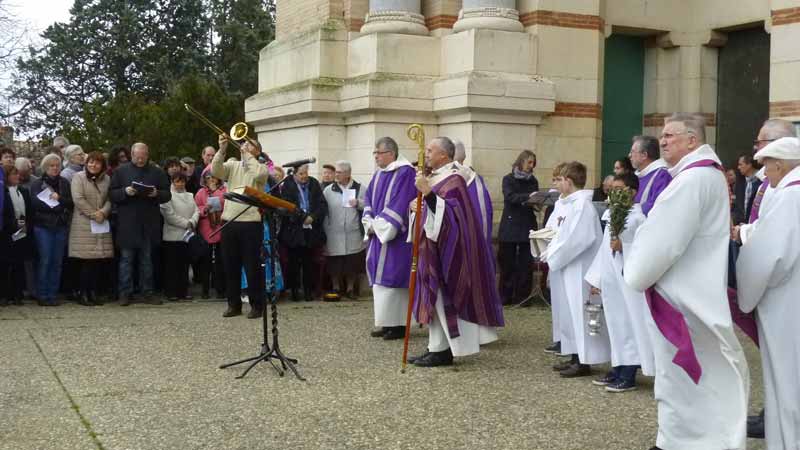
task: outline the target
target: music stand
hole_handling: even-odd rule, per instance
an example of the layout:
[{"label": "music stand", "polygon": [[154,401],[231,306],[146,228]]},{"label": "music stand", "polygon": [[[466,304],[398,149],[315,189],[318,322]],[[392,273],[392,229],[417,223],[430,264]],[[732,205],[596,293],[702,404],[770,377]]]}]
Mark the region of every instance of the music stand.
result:
[{"label": "music stand", "polygon": [[[287,369],[291,370],[299,380],[305,381],[296,368],[297,360],[286,356],[282,351],[279,343],[276,278],[276,260],[278,251],[277,238],[277,216],[282,215],[290,215],[296,212],[298,208],[294,204],[259,191],[250,187],[246,187],[244,195],[232,192],[225,193],[224,197],[228,200],[247,205],[245,209],[236,216],[234,220],[250,208],[255,207],[263,210],[270,229],[270,240],[262,239],[262,247],[269,245],[270,252],[267,257],[271,268],[272,280],[269,286],[265,286],[265,290],[268,295],[261,307],[262,321],[263,341],[258,355],[218,366],[222,369],[249,362],[251,363],[236,379],[244,378],[251,369],[261,362],[269,362],[282,378]],[[271,318],[272,346],[269,345],[268,326],[266,310],[266,300],[270,303]],[[280,361],[280,368],[274,363],[273,359]],[[272,188],[278,187],[286,178]],[[221,231],[226,224],[215,232]],[[265,258],[264,265],[268,263]],[[250,285],[256,284],[251,281]]]}]

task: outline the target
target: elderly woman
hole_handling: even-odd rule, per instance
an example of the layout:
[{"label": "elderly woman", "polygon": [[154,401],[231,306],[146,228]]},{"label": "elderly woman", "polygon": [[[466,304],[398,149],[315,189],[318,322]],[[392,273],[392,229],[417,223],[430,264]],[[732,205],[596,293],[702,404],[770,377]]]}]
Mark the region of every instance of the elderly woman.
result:
[{"label": "elderly woman", "polygon": [[55,306],[59,304],[56,298],[61,278],[62,264],[67,242],[67,237],[73,206],[70,183],[60,175],[61,167],[61,160],[56,154],[47,154],[41,162],[42,177],[32,184],[31,194],[34,226],[34,235],[38,254],[37,277],[37,294],[40,306]]},{"label": "elderly woman", "polygon": [[226,189],[221,180],[211,175],[210,170],[205,170],[202,174],[202,186],[195,196],[195,201],[199,212],[198,231],[209,245],[208,253],[200,259],[198,278],[202,281],[202,298],[210,298],[210,286],[214,286],[218,298],[225,298],[225,279],[224,270],[220,247],[221,233],[214,234],[222,225],[221,216],[224,206]]},{"label": "elderly woman", "polygon": [[66,165],[61,172],[61,176],[70,182],[75,174],[82,171],[85,163],[86,155],[81,146],[77,145],[69,145],[64,152],[64,157],[66,161]]},{"label": "elderly woman", "polygon": [[110,178],[106,173],[106,159],[100,152],[92,152],[88,156],[84,170],[77,173],[72,177],[71,188],[72,198],[75,206],[69,236],[69,256],[77,261],[80,291],[77,301],[84,306],[100,305],[103,303],[96,297],[97,282],[102,276],[104,264],[114,256],[112,237],[108,219],[112,210],[109,195]]},{"label": "elderly woman", "polygon": [[313,259],[314,251],[325,244],[325,236],[323,226],[324,220],[328,210],[319,182],[308,174],[308,164],[297,169],[294,176],[287,177],[280,195],[285,199],[297,205],[301,210],[299,214],[283,217],[278,236],[279,240],[287,249],[288,254],[287,279],[293,301],[299,301],[298,291],[300,286],[301,272],[305,301],[311,301],[315,286],[315,263]]},{"label": "elderly woman", "polygon": [[364,196],[366,188],[351,178],[351,164],[346,161],[338,161],[335,165],[334,182],[322,191],[328,207],[328,214],[325,219],[324,226],[326,236],[327,256],[327,268],[333,284],[334,293],[338,295],[346,295],[351,298],[357,298],[357,293],[353,290],[355,281],[364,270],[365,259],[364,252],[365,247],[363,226],[361,222],[361,213],[364,207]]},{"label": "elderly woman", "polygon": [[536,155],[527,149],[520,153],[512,166],[512,171],[503,178],[502,185],[504,204],[498,232],[501,293],[503,304],[511,304],[525,299],[530,292],[532,277],[530,265],[531,259],[529,236],[529,231],[537,229],[537,222],[534,210],[528,203],[531,193],[539,190],[539,183],[533,173],[536,163]]},{"label": "elderly woman", "polygon": [[161,213],[164,218],[163,235],[164,257],[164,266],[169,272],[164,281],[164,291],[169,301],[176,301],[182,299],[192,299],[188,292],[188,273],[190,258],[187,240],[187,235],[196,229],[199,218],[199,211],[193,195],[186,191],[187,176],[179,171],[172,176],[171,201],[160,205]]},{"label": "elderly woman", "polygon": [[3,217],[0,233],[0,305],[10,303],[21,305],[26,284],[25,263],[31,261],[34,255],[32,221],[26,218],[32,209],[30,196],[28,191],[19,185],[19,174],[17,168],[12,166],[9,170],[4,168],[6,186],[0,193],[5,197],[0,209]]}]

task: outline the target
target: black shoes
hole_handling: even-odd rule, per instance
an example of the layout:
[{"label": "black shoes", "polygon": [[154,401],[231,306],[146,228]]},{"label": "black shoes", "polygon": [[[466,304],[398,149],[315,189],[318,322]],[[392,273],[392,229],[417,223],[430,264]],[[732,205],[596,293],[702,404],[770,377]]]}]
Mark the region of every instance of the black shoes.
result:
[{"label": "black shoes", "polygon": [[764,410],[762,409],[761,413],[756,416],[748,416],[747,421],[747,437],[750,438],[760,439],[764,439],[765,435],[764,424]]},{"label": "black shoes", "polygon": [[250,306],[252,307],[247,315],[248,320],[249,319],[253,319],[260,318],[262,317],[262,309],[260,308]]},{"label": "black shoes", "polygon": [[89,300],[88,295],[85,293],[76,293],[74,297],[77,303],[83,306],[93,306],[93,305]]},{"label": "black shoes", "polygon": [[552,369],[557,372],[563,371],[563,370],[567,369],[573,365],[573,361],[571,360],[565,360],[552,366]]},{"label": "black shoes", "polygon": [[384,340],[396,340],[405,338],[406,326],[397,326],[395,327],[390,327],[386,328],[386,332],[382,335]]},{"label": "black shoes", "polygon": [[571,378],[578,377],[587,376],[591,375],[591,370],[589,365],[577,363],[573,363],[567,368],[563,370],[559,373],[561,377],[566,378]]},{"label": "black shoes", "polygon": [[543,352],[550,354],[560,354],[561,350],[561,344],[560,342],[556,342],[551,345],[545,348]]},{"label": "black shoes", "polygon": [[423,354],[416,356],[408,356],[406,360],[408,364],[413,364],[417,361],[426,358],[430,353],[427,349]]},{"label": "black shoes", "polygon": [[120,306],[124,307],[128,306],[135,301],[135,297],[132,295],[123,295],[121,300],[120,301]]},{"label": "black shoes", "polygon": [[241,306],[237,308],[228,307],[222,316],[225,318],[237,316],[242,314]]},{"label": "black shoes", "polygon": [[419,367],[429,367],[448,366],[453,364],[453,356],[451,350],[448,348],[447,350],[438,352],[430,352],[423,357],[414,361],[413,364]]},{"label": "black shoes", "polygon": [[384,327],[379,328],[379,329],[371,331],[370,334],[371,337],[383,337],[387,330],[387,329],[388,328]]}]

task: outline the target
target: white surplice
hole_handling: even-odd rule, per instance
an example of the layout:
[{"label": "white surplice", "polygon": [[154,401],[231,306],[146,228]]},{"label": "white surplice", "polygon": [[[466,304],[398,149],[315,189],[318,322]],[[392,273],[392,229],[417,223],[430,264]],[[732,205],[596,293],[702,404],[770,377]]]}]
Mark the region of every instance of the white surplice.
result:
[{"label": "white surplice", "polygon": [[[604,312],[605,321],[611,346],[611,366],[642,366],[643,374],[652,374],[652,354],[645,326],[644,295],[639,299],[632,299],[625,293],[632,290],[628,288],[623,279],[624,265],[623,253],[614,254],[610,247],[611,238],[610,227],[606,224],[601,245],[585,278],[588,283],[600,289]],[[645,219],[639,204],[635,204],[626,219],[626,225],[619,238],[623,244],[623,252],[626,242],[631,243],[636,230]],[[610,210],[606,210],[602,219],[607,222],[610,218]]]},{"label": "white surplice", "polygon": [[797,331],[797,321],[800,316],[800,304],[797,299],[800,288],[800,186],[785,187],[791,182],[800,180],[800,168],[795,168],[780,181],[773,194],[771,209],[759,218],[757,227],[746,244],[742,246],[737,262],[738,300],[741,309],[746,312],[756,311],[765,394],[765,432],[767,449],[772,450],[800,449],[800,386],[797,381],[800,358],[800,335]]},{"label": "white surplice", "polygon": [[[554,280],[548,270],[548,277],[551,294],[550,298],[552,322],[552,342],[560,342],[561,336],[560,326],[561,322],[561,315],[566,314],[569,318],[568,310],[563,305],[565,298],[564,289],[561,285],[562,279]],[[564,206],[563,198],[559,198],[554,204],[553,210],[547,220],[545,227],[553,230],[557,230],[563,221],[558,219],[562,217]],[[560,294],[553,297],[554,288]]]},{"label": "white surplice", "polygon": [[699,382],[695,384],[684,369],[672,362],[677,350],[654,326],[650,329],[656,368],[654,392],[657,403],[659,428],[656,446],[666,450],[737,450],[745,448],[749,375],[744,353],[735,335],[727,298],[727,276],[730,223],[728,188],[722,172],[713,167],[697,167],[681,172],[684,168],[700,160],[709,159],[720,162],[710,145],[703,145],[683,158],[670,170],[673,180],[659,196],[646,221],[639,227],[632,246],[626,252],[624,280],[631,287],[642,292],[653,285],[666,301],[682,313],[690,331],[691,340],[703,372]]},{"label": "white surplice", "polygon": [[[759,217],[760,217],[766,214],[770,207],[772,196],[775,190],[772,186],[767,185],[759,206]],[[742,244],[746,244],[758,224],[758,218],[753,223],[741,224],[740,227],[740,239]],[[756,173],[756,177],[763,182],[766,178],[764,166]]]},{"label": "white surplice", "polygon": [[556,301],[562,302],[559,318],[561,352],[565,354],[578,354],[581,364],[600,364],[610,361],[610,347],[606,330],[595,336],[589,336],[585,321],[584,304],[590,297],[590,288],[584,278],[593,260],[602,239],[601,227],[597,213],[591,201],[593,190],[588,190],[577,191],[562,199],[562,208],[556,220],[560,223],[556,235],[543,254],[543,260],[549,265],[551,284],[551,297]]}]

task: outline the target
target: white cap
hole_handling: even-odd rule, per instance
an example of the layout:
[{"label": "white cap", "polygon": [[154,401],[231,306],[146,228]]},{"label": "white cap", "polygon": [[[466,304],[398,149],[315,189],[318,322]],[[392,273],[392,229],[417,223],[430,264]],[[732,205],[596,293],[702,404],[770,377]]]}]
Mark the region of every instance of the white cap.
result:
[{"label": "white cap", "polygon": [[786,160],[800,160],[800,139],[793,137],[782,137],[770,143],[756,153],[753,157],[760,162],[764,158],[770,158]]}]

